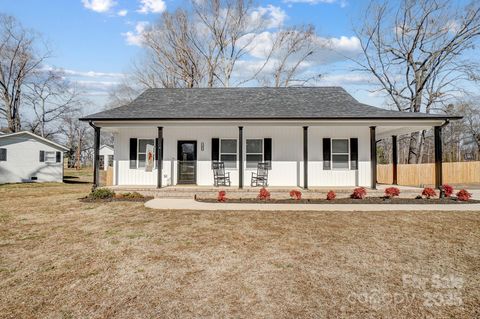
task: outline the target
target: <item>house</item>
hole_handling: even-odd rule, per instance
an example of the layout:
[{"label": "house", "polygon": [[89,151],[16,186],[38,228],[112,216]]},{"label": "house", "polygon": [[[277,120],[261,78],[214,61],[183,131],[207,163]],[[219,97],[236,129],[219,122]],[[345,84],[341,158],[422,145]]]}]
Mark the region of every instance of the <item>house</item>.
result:
[{"label": "house", "polygon": [[63,182],[63,152],[69,151],[66,147],[27,131],[17,132],[18,133],[4,134],[0,135],[0,184],[7,183],[32,182]]},{"label": "house", "polygon": [[107,171],[108,167],[113,167],[114,155],[114,148],[108,145],[102,145],[99,150],[99,169]]},{"label": "house", "polygon": [[[270,186],[330,187],[359,186],[376,188],[376,141],[386,138],[394,138],[398,135],[435,127],[437,166],[441,168],[441,128],[456,117],[434,114],[410,113],[387,110],[360,103],[341,87],[293,87],[289,88],[240,88],[148,89],[128,105],[90,115],[80,119],[88,122],[95,129],[96,163],[98,163],[98,149],[101,130],[114,133],[114,185],[136,185],[161,187],[180,184],[213,185],[212,161],[224,161],[226,170],[230,173],[232,185],[240,188],[250,185],[250,177],[259,162],[267,162],[269,167],[268,182]],[[437,183],[441,183],[441,170],[437,169]],[[99,181],[97,169],[94,182]],[[147,157],[154,154],[154,158]]]}]

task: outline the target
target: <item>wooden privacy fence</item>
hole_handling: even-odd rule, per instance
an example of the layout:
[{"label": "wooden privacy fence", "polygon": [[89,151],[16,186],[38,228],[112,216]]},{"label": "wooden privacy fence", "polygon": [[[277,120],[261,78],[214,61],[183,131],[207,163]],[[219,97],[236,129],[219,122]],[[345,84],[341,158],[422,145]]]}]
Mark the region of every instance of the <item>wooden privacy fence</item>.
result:
[{"label": "wooden privacy fence", "polygon": [[[435,163],[428,163],[426,164],[399,164],[397,167],[397,181],[399,185],[412,186],[435,185]],[[443,183],[458,184],[480,184],[480,161],[473,161],[471,162],[453,162],[443,163]],[[391,184],[393,180],[392,164],[379,164],[377,167],[377,179],[378,183]]]}]

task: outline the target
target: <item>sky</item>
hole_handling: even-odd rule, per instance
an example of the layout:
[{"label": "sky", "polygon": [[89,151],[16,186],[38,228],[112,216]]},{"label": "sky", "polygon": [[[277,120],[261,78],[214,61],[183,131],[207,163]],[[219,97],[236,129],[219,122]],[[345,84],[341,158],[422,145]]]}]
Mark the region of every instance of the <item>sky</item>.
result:
[{"label": "sky", "polygon": [[[176,0],[0,0],[0,12],[15,16],[24,26],[38,31],[49,45],[54,55],[48,62],[47,67],[63,68],[67,76],[81,88],[92,103],[92,109],[102,108],[107,99],[108,90],[122,80],[123,74],[128,73],[133,60],[143,51],[138,42],[138,33],[147,24],[154,23],[165,10],[172,11],[186,3]],[[303,24],[312,24],[315,28],[318,36],[333,41],[338,49],[349,54],[358,53],[360,49],[358,39],[354,38],[353,24],[359,16],[358,12],[366,2],[362,0],[277,0],[273,1],[258,1],[254,4],[262,9],[278,25],[285,26]],[[352,64],[328,52],[323,52],[317,57],[323,61],[319,70],[325,78],[316,85],[342,85],[361,102],[381,106],[383,99],[369,92],[369,88],[362,77],[351,72]]]}]

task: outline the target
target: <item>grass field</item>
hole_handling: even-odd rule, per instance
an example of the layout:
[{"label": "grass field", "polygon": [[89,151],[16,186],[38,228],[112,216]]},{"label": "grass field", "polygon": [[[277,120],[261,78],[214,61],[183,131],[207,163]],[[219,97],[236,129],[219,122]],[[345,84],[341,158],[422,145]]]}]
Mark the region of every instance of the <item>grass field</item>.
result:
[{"label": "grass field", "polygon": [[[163,317],[186,318],[200,317],[283,318],[301,317],[308,318],[480,318],[480,212],[416,212],[337,213],[325,212],[225,212],[155,211],[144,208],[142,203],[113,202],[109,203],[80,203],[78,198],[88,193],[91,184],[71,183],[67,184],[25,184],[0,186],[0,318],[46,317],[55,318],[152,318]],[[85,173],[65,172],[79,183],[90,176]]]}]

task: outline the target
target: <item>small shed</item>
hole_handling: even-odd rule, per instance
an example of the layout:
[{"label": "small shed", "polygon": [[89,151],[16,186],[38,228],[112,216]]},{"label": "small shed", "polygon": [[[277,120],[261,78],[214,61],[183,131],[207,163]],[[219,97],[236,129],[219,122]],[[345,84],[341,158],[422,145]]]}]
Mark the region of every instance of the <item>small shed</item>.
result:
[{"label": "small shed", "polygon": [[63,182],[63,174],[64,160],[63,153],[69,150],[66,147],[30,132],[26,131],[0,135],[0,184],[7,183],[34,182]]},{"label": "small shed", "polygon": [[102,145],[99,150],[99,163],[100,169],[102,169],[106,171],[109,167],[113,167],[114,153],[114,148],[108,145]]}]

